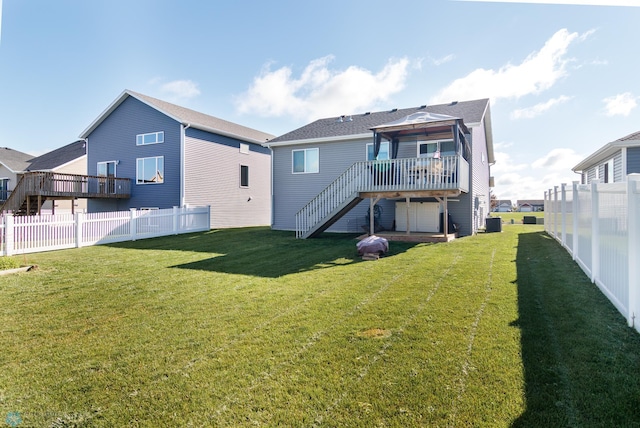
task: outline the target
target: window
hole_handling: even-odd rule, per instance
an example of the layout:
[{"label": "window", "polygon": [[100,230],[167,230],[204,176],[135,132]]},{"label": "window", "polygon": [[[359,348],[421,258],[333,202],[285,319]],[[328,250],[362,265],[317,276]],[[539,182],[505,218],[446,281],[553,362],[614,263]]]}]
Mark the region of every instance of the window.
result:
[{"label": "window", "polygon": [[442,141],[424,142],[418,141],[418,153],[419,157],[435,157],[437,158],[441,156],[456,155],[455,142],[452,140],[444,140]]},{"label": "window", "polygon": [[164,131],[159,131],[161,132],[157,132],[142,134],[138,134],[136,137],[136,145],[144,145],[162,143],[164,142]]},{"label": "window", "polygon": [[239,149],[240,153],[245,154],[249,154],[250,150],[250,149],[248,144],[240,143]]},{"label": "window", "polygon": [[0,178],[0,201],[6,201],[8,197],[8,183],[9,179],[7,178]]},{"label": "window", "polygon": [[378,155],[376,159],[374,159],[374,144],[369,142],[366,146],[367,154],[367,161],[378,160],[386,160],[390,159],[389,141],[385,142],[381,142],[380,149]]},{"label": "window", "polygon": [[310,148],[312,149],[294,150],[292,152],[293,164],[292,173],[319,173],[319,148]]},{"label": "window", "polygon": [[240,165],[240,186],[243,187],[248,187],[249,185],[249,167],[245,165]]},{"label": "window", "polygon": [[137,160],[136,184],[159,184],[164,182],[164,157],[160,156],[159,157],[139,158]]}]

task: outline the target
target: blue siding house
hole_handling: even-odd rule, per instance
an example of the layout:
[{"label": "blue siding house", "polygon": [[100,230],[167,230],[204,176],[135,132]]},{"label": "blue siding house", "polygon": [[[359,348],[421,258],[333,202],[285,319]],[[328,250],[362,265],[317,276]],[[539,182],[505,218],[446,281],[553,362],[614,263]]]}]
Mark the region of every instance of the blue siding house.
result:
[{"label": "blue siding house", "polygon": [[272,135],[128,90],[126,90],[79,136],[87,142],[88,176],[129,178],[131,182],[131,194],[129,199],[93,199],[88,201],[87,212],[119,211],[131,209],[158,209],[192,205],[209,205],[211,209],[211,226],[215,228],[268,225],[270,221],[270,151],[262,146]]},{"label": "blue siding house", "polygon": [[294,230],[299,238],[313,237],[324,231],[357,233],[390,231],[408,234],[415,232],[445,234],[444,239],[474,234],[483,226],[490,211],[490,166],[494,161],[490,108],[488,99],[477,100],[338,116],[318,120],[265,143],[273,152],[273,210],[272,229]]},{"label": "blue siding house", "polygon": [[620,138],[612,142],[606,144],[583,160],[579,164],[572,168],[573,171],[581,175],[581,184],[589,184],[596,179],[603,183],[623,182],[627,180],[627,175],[633,173],[640,173],[640,131]]}]

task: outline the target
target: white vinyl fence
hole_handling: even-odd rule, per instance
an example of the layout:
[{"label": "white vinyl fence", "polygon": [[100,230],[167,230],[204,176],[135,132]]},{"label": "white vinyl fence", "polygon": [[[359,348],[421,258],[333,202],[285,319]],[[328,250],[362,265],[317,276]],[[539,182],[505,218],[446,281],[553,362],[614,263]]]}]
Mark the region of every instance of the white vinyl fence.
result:
[{"label": "white vinyl fence", "polygon": [[565,247],[582,269],[607,297],[627,320],[628,325],[640,332],[640,319],[637,325],[634,320],[640,313],[640,174],[629,174],[627,182],[615,183],[594,183],[587,185],[574,184],[557,186],[545,193],[545,230]]},{"label": "white vinyl fence", "polygon": [[5,215],[0,217],[0,255],[13,255],[126,241],[209,230],[210,226],[210,207],[204,207],[175,207],[171,209],[135,210],[115,212],[62,214],[31,216],[19,216]]}]

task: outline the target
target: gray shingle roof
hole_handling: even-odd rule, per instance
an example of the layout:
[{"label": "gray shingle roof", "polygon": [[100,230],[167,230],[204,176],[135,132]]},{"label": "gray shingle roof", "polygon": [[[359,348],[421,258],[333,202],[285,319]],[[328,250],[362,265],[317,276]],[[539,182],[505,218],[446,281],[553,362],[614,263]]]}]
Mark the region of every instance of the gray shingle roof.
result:
[{"label": "gray shingle roof", "polygon": [[52,170],[86,155],[86,144],[84,140],[79,140],[72,143],[44,154],[31,160],[28,170],[35,171]]},{"label": "gray shingle roof", "polygon": [[125,90],[80,136],[80,138],[85,138],[129,96],[133,97],[181,123],[198,129],[230,136],[234,137],[247,142],[261,144],[274,137],[273,135],[205,114],[142,94],[129,90]]},{"label": "gray shingle roof", "polygon": [[619,139],[616,141],[629,141],[640,140],[640,131],[633,133]]},{"label": "gray shingle roof", "polygon": [[2,164],[13,172],[20,172],[25,170],[29,165],[34,156],[29,154],[25,153],[6,147],[0,147],[0,162]]},{"label": "gray shingle roof", "polygon": [[457,102],[446,104],[408,108],[334,117],[317,120],[307,125],[270,140],[268,144],[280,142],[328,138],[353,135],[372,134],[371,128],[397,120],[401,119],[413,113],[422,112],[445,115],[462,118],[465,124],[480,123],[487,111],[489,100],[484,98],[479,100]]}]

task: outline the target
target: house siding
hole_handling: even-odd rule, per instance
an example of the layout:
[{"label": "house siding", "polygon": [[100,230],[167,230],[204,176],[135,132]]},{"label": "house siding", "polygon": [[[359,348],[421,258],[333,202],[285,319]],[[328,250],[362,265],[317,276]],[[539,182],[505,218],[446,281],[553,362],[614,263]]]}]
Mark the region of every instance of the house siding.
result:
[{"label": "house siding", "polygon": [[[272,227],[277,230],[296,230],[295,216],[298,211],[328,185],[352,165],[356,162],[366,160],[366,146],[373,139],[360,139],[362,140],[327,142],[316,144],[273,147],[273,180],[274,184],[273,195],[273,207],[274,213]],[[333,225],[326,231],[333,232],[362,232],[365,225],[370,202],[366,200],[361,202]],[[292,174],[292,151],[307,148],[319,148],[319,173],[297,174]],[[382,209],[380,224],[387,229],[391,229],[395,218],[395,206],[393,201],[382,200],[378,203]],[[415,143],[409,156],[415,157]]]},{"label": "house siding", "polygon": [[[211,228],[219,228],[269,225],[271,220],[270,179],[271,160],[269,150],[255,144],[249,144],[249,154],[240,153],[240,141],[227,137],[191,128],[185,131],[185,203],[189,205],[209,205],[211,209]],[[240,165],[249,166],[249,186],[245,188],[240,186]]]},{"label": "house siding", "polygon": [[[179,123],[166,115],[132,97],[127,97],[88,137],[88,175],[97,175],[97,162],[116,161],[116,177],[131,179],[131,198],[114,200],[89,200],[87,206],[89,212],[96,212],[148,207],[167,208],[180,205],[180,169],[181,159],[180,136],[181,132]],[[136,185],[136,159],[164,155],[164,183]],[[136,146],[136,134],[164,131],[164,143]]]}]

